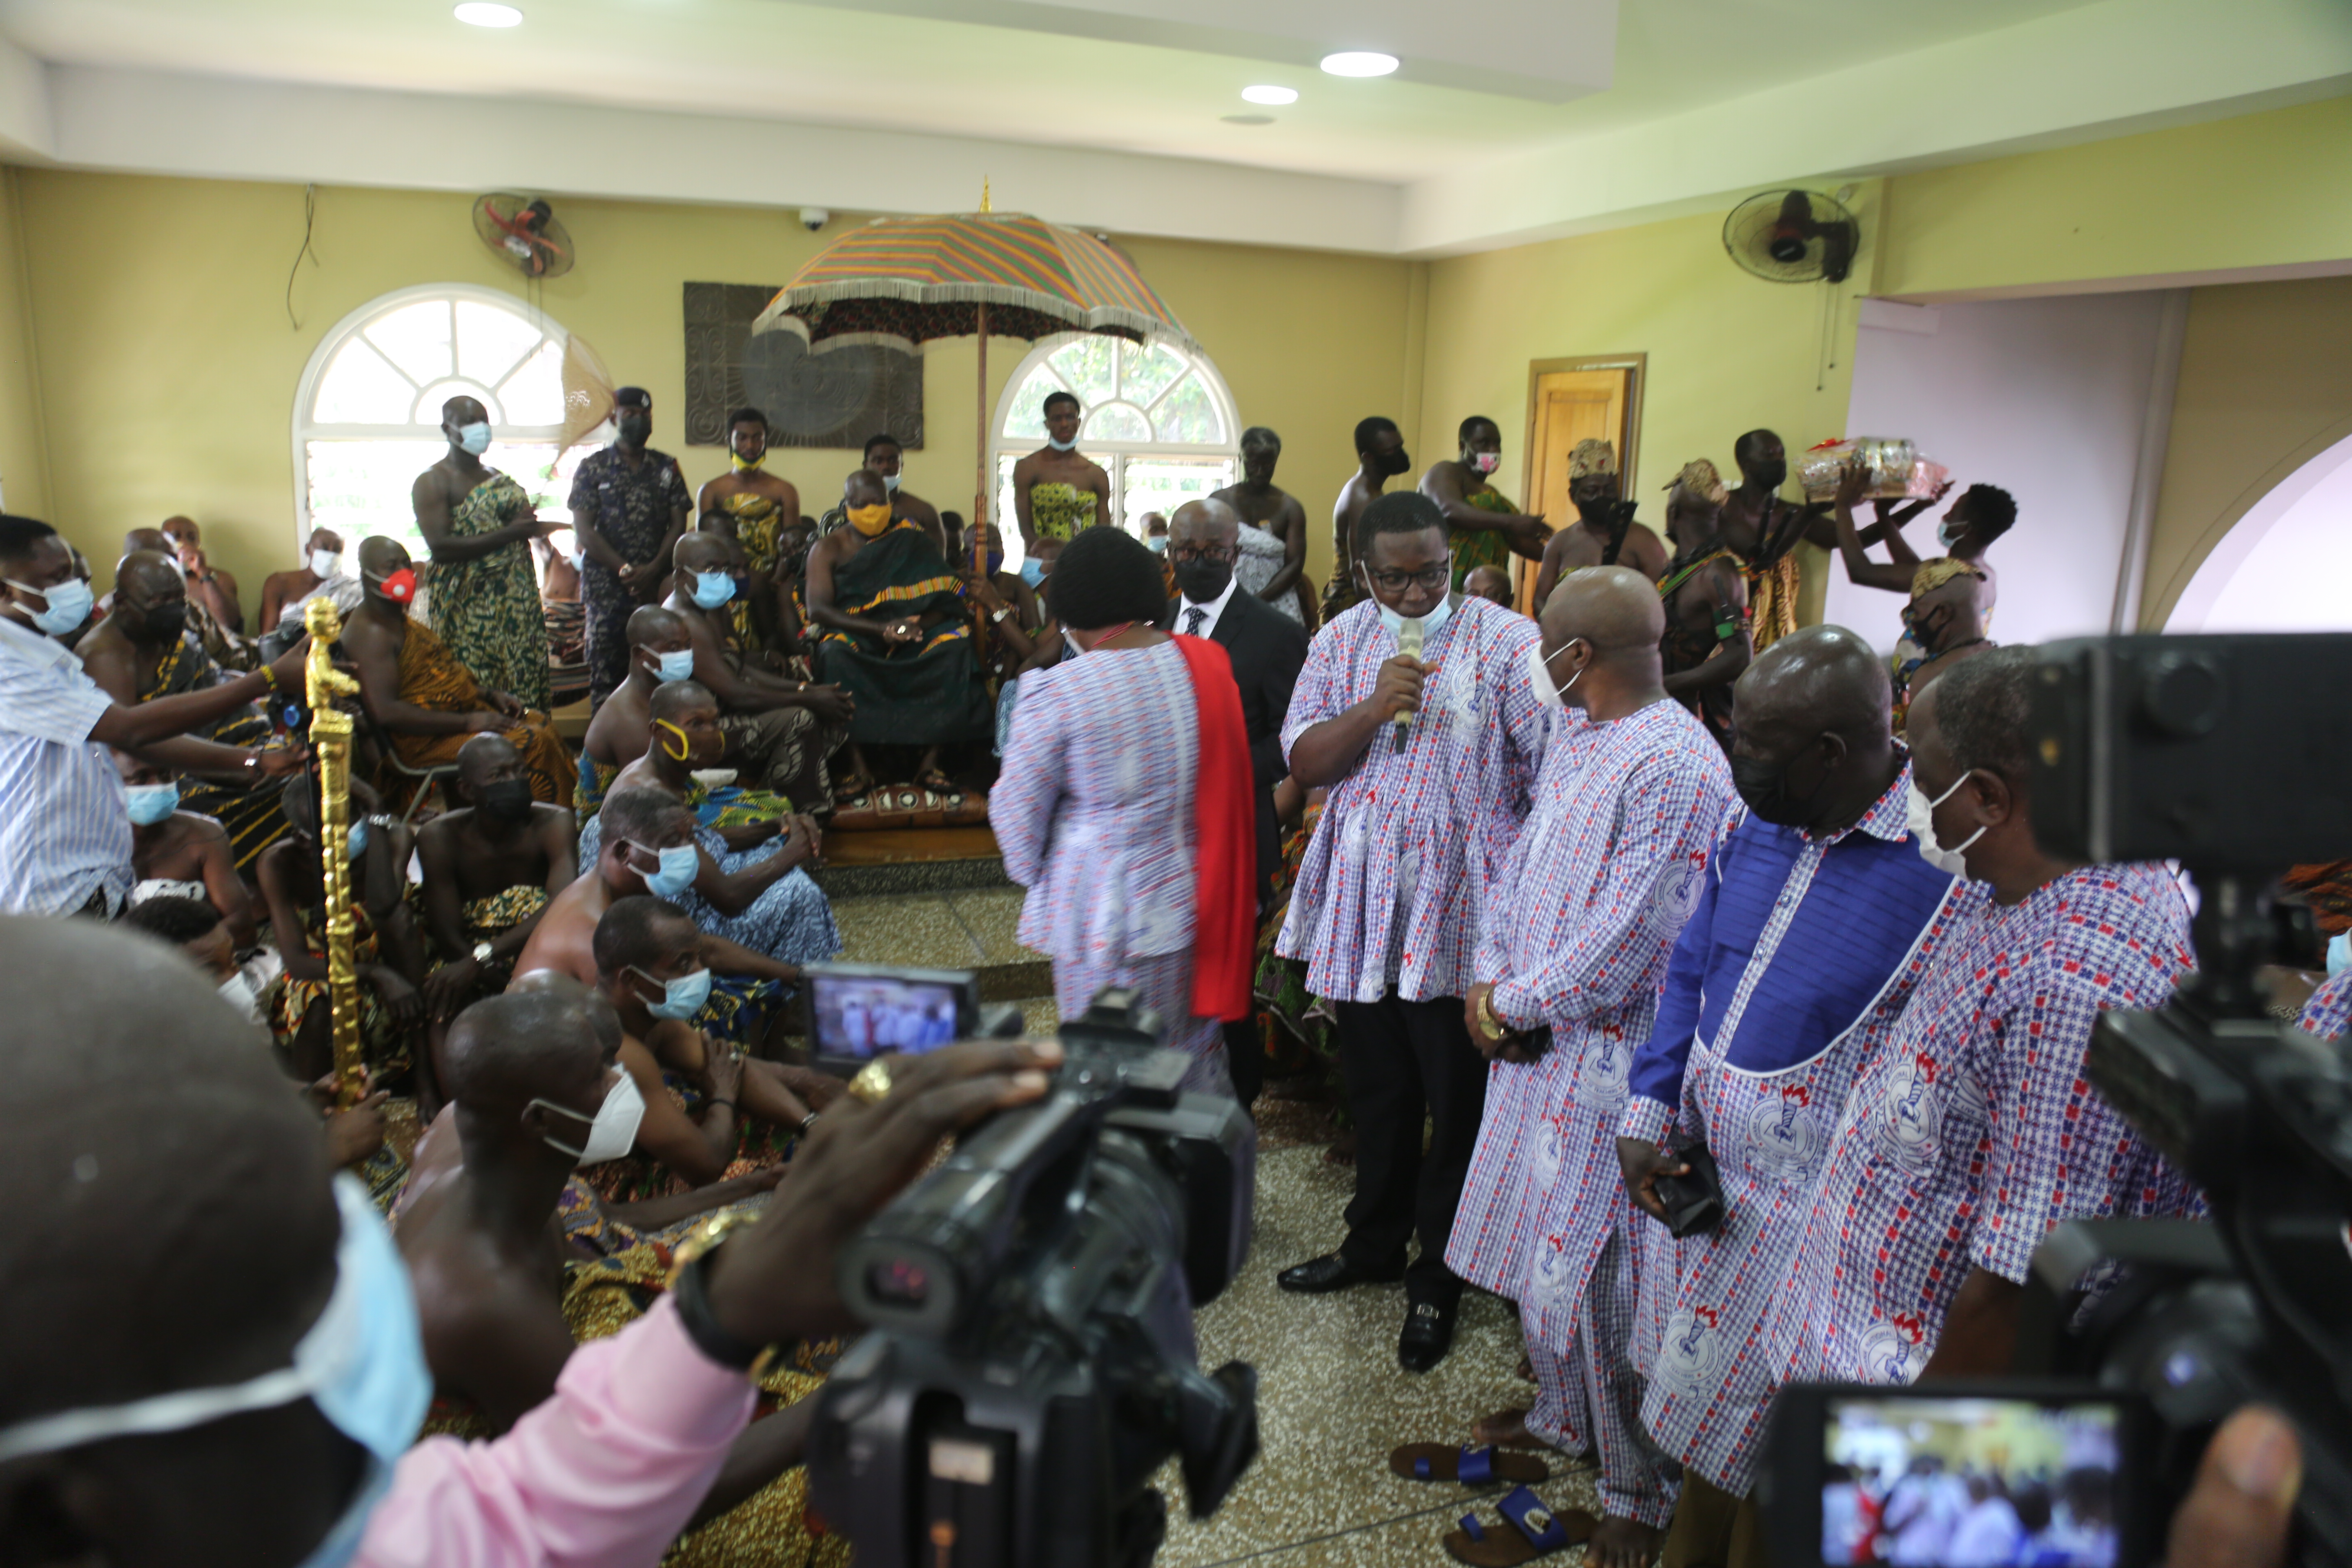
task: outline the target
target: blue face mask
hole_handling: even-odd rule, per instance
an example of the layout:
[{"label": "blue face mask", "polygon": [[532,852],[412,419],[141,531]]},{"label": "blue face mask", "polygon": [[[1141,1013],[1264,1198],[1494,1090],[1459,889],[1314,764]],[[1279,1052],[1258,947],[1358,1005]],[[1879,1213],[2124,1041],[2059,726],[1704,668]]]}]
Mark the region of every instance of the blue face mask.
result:
[{"label": "blue face mask", "polygon": [[432,1394],[411,1285],[398,1253],[361,1184],[347,1173],[333,1178],[341,1232],[337,1249],[337,1279],[330,1300],[292,1352],[291,1364],[237,1384],[174,1392],[125,1404],[56,1413],[0,1430],[0,1462],[29,1455],[63,1451],[115,1436],[190,1430],[240,1413],[278,1407],[307,1396],[335,1428],[368,1452],[368,1469],[341,1515],[300,1568],[337,1568],[355,1556],[373,1510],[390,1489],[394,1468],[421,1426]]},{"label": "blue face mask", "polygon": [[707,967],[663,982],[632,964],[627,972],[640,979],[663,987],[665,994],[661,1001],[646,1003],[647,1010],[656,1018],[677,1020],[690,1019],[702,1009],[712,989],[714,976]]},{"label": "blue face mask", "polygon": [[[1453,601],[1450,595],[1440,599],[1434,607],[1418,619],[1423,643],[1433,637],[1452,614]],[[1404,624],[1414,617],[1408,617],[1372,598],[1381,622],[1392,636],[1400,636]]]},{"label": "blue face mask", "polygon": [[369,841],[369,823],[362,817],[351,823],[348,831],[347,858],[355,861],[363,856]]},{"label": "blue face mask", "polygon": [[985,558],[987,574],[992,576],[1002,570],[1004,558],[1003,552],[1000,550],[988,552]]},{"label": "blue face mask", "polygon": [[1021,569],[1020,574],[1023,581],[1034,587],[1041,584],[1045,574],[1043,563],[1034,556],[1025,560]]},{"label": "blue face mask", "polygon": [[631,847],[640,853],[657,855],[659,869],[651,873],[640,872],[649,892],[661,899],[675,899],[691,888],[698,871],[699,858],[696,846],[690,842],[656,851],[632,843]]},{"label": "blue face mask", "polygon": [[656,674],[659,680],[665,683],[690,679],[694,672],[694,653],[692,647],[656,654],[657,665]]},{"label": "blue face mask", "polygon": [[735,595],[736,585],[731,574],[724,571],[706,571],[696,574],[696,582],[692,594],[693,600],[699,607],[714,609],[728,603]]},{"label": "blue face mask", "polygon": [[9,586],[44,597],[47,607],[31,615],[35,626],[45,634],[55,637],[75,630],[89,618],[95,598],[89,584],[71,577],[47,589],[37,589],[14,580],[0,579]]},{"label": "blue face mask", "polygon": [[129,816],[134,824],[144,826],[156,824],[168,818],[178,807],[180,795],[176,782],[163,784],[128,786],[125,792]]},{"label": "blue face mask", "polygon": [[1147,545],[1153,553],[1162,555],[1166,553],[1169,542],[1166,535],[1146,539]]},{"label": "blue face mask", "polygon": [[1066,452],[1074,450],[1077,444],[1076,440],[1066,442],[1055,439],[1048,436],[1046,444],[1054,450],[1060,452]]}]

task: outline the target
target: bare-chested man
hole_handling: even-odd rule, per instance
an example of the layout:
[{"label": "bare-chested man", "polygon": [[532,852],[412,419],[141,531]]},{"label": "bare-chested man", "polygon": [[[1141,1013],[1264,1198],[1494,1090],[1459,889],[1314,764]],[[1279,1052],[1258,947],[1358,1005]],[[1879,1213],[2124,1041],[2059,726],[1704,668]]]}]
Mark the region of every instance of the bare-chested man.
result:
[{"label": "bare-chested man", "polygon": [[[1916,593],[1921,558],[1899,530],[1934,504],[1950,489],[1948,482],[1928,497],[1896,507],[1885,500],[1874,501],[1876,521],[1868,529],[1855,530],[1852,515],[1852,501],[1859,499],[1861,480],[1850,479],[1852,494],[1843,491],[1832,502],[1837,542],[1850,579],[1859,584],[1907,594]],[[1990,484],[1975,484],[1961,494],[1946,511],[1937,528],[1937,538],[1948,559],[1965,563],[1980,575],[1980,609],[1989,617],[1996,603],[1998,575],[1986,558],[1988,548],[2013,526],[2018,510],[2010,492]],[[1892,561],[1881,563],[1869,558],[1865,547],[1880,538],[1887,544]]]},{"label": "bare-chested man", "polygon": [[1255,542],[1244,534],[1234,579],[1288,617],[1314,629],[1316,609],[1304,578],[1307,537],[1307,521],[1301,503],[1272,482],[1283,447],[1278,434],[1267,427],[1255,426],[1245,430],[1240,439],[1243,481],[1214,492],[1213,498],[1231,506],[1244,525],[1270,537],[1282,547],[1278,563],[1268,573],[1272,552],[1253,548]]},{"label": "bare-chested man", "polygon": [[1465,576],[1463,592],[1466,595],[1486,599],[1504,609],[1513,609],[1511,583],[1508,574],[1501,568],[1484,564],[1474,569]]},{"label": "bare-chested man", "polygon": [[771,428],[761,409],[748,406],[735,410],[730,420],[730,470],[706,482],[698,493],[697,509],[700,529],[739,541],[749,570],[748,605],[751,638],[762,648],[777,647],[783,636],[793,579],[782,571],[782,532],[801,520],[801,501],[793,483],[764,469]]},{"label": "bare-chested man", "polygon": [[1558,581],[1570,572],[1595,565],[1623,564],[1654,583],[1664,574],[1669,552],[1652,530],[1633,521],[1634,503],[1621,500],[1622,482],[1612,445],[1603,440],[1588,439],[1576,443],[1569,458],[1569,493],[1579,521],[1557,532],[1546,545],[1534,592],[1534,606],[1538,615]]},{"label": "bare-chested man", "polygon": [[487,409],[478,400],[461,395],[443,405],[444,458],[418,475],[411,489],[414,515],[431,558],[417,574],[437,637],[483,686],[513,694],[525,707],[545,711],[552,706],[546,627],[531,544],[567,526],[559,519],[540,520],[530,496],[514,478],[482,462],[493,437]]},{"label": "bare-chested man", "polygon": [[807,808],[830,808],[828,762],[846,736],[855,704],[839,688],[777,675],[751,667],[740,649],[727,606],[735,588],[728,542],[718,534],[698,532],[683,536],[675,546],[676,575],[666,605],[687,627],[694,651],[693,677],[719,700],[728,741],[728,760],[758,784]]},{"label": "bare-chested man", "polygon": [[[582,1153],[604,1153],[591,1145],[603,1107],[628,1083],[615,1064],[622,1035],[610,1005],[585,986],[542,980],[523,990],[475,1005],[452,1029],[446,1051],[453,1106],[418,1147],[411,1194],[404,1200],[397,1239],[415,1288],[425,1357],[439,1393],[470,1404],[490,1432],[501,1432],[551,1396],[576,1345],[563,1312],[567,1260],[593,1255],[567,1242],[556,1211]],[[801,1458],[809,1406],[805,1403],[755,1423],[738,1438],[689,1529],[734,1508]],[[607,1218],[651,1229],[773,1188],[782,1171],[777,1168],[679,1197],[603,1207]]]},{"label": "bare-chested man", "polygon": [[1034,557],[1040,538],[1066,542],[1085,528],[1114,521],[1109,479],[1103,469],[1076,450],[1084,411],[1077,397],[1058,390],[1045,398],[1042,415],[1047,436],[1046,446],[1018,460],[1012,474],[1015,510],[1025,555]]},{"label": "bare-chested man", "polygon": [[633,612],[625,626],[629,653],[628,676],[596,711],[583,738],[583,753],[593,768],[596,799],[611,790],[614,775],[642,754],[646,744],[650,697],[661,683],[693,679],[695,645],[684,618],[663,605],[644,605]]},{"label": "bare-chested man", "polygon": [[184,515],[168,518],[160,527],[184,571],[188,596],[203,604],[212,617],[232,635],[242,635],[243,624],[237,581],[234,575],[211,564],[203,547],[199,525]]},{"label": "bare-chested man", "polygon": [[425,924],[438,963],[424,982],[426,1008],[434,1021],[446,1024],[478,995],[502,991],[550,900],[576,880],[576,828],[571,809],[533,801],[524,757],[502,736],[486,733],[469,738],[457,752],[457,773],[450,786],[461,805],[426,822],[416,833]]},{"label": "bare-chested man", "polygon": [[1354,570],[1353,545],[1357,524],[1364,510],[1382,493],[1388,480],[1408,472],[1412,463],[1401,432],[1393,421],[1384,416],[1371,416],[1360,421],[1353,435],[1360,468],[1342,487],[1333,509],[1334,566],[1322,597],[1321,618],[1326,623],[1360,601],[1364,595]]},{"label": "bare-chested man", "polygon": [[1522,514],[1489,479],[1499,465],[1501,443],[1498,426],[1486,416],[1472,416],[1460,425],[1458,457],[1434,464],[1423,474],[1419,489],[1438,505],[1447,521],[1453,567],[1453,585],[1457,591],[1469,570],[1481,563],[1507,568],[1512,553],[1539,562],[1551,531],[1540,514]]},{"label": "bare-chested man", "polygon": [[955,542],[950,539],[940,513],[932,503],[902,487],[903,447],[896,437],[886,433],[870,437],[864,447],[863,467],[880,477],[892,499],[893,520],[911,519],[922,526],[943,554],[950,552]]},{"label": "bare-chested man", "polygon": [[286,606],[306,597],[332,578],[345,575],[342,536],[334,531],[322,527],[314,529],[306,543],[306,555],[300,567],[270,574],[264,581],[256,628],[257,637],[277,629]]},{"label": "bare-chested man", "polygon": [[1727,490],[1712,463],[1703,458],[1685,465],[1669,489],[1665,527],[1676,552],[1657,586],[1667,617],[1662,647],[1664,689],[1698,715],[1727,752],[1732,741],[1732,687],[1755,652],[1749,637],[1748,577],[1742,559],[1723,539],[1718,525]]}]

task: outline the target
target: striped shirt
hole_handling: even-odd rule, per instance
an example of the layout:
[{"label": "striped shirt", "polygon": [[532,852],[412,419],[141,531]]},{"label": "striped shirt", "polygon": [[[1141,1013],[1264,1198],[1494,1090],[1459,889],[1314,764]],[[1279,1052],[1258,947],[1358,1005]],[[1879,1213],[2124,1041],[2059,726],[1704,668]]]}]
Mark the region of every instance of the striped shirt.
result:
[{"label": "striped shirt", "polygon": [[0,911],[35,915],[68,915],[79,912],[101,890],[110,912],[121,909],[133,881],[131,829],[122,784],[105,747],[89,737],[112,703],[67,647],[0,615]]},{"label": "striped shirt", "polygon": [[2198,1196],[2089,1086],[2083,1062],[2100,1010],[2162,1006],[2191,964],[2186,900],[2162,865],[2091,865],[2060,876],[2012,906],[1997,905],[1979,883],[1906,1007],[1857,1078],[1829,1142],[1788,1289],[1777,1298],[1768,1340],[1786,1381],[1824,1379],[1907,1384],[1934,1352],[1948,1307],[1972,1266],[2020,1283],[2048,1229],[2065,1220],[2193,1213]]},{"label": "striped shirt", "polygon": [[[1307,989],[1316,996],[1375,1003],[1391,984],[1407,1001],[1462,995],[1473,982],[1474,955],[1485,895],[1527,812],[1528,787],[1541,762],[1549,711],[1535,698],[1526,663],[1540,638],[1534,622],[1481,599],[1464,595],[1424,645],[1424,698],[1402,751],[1385,723],[1330,793],[1298,872],[1276,952],[1307,961]],[[1381,666],[1400,650],[1370,599],[1333,618],[1315,636],[1279,737],[1286,763],[1301,734],[1372,696]]]},{"label": "striped shirt", "polygon": [[1702,893],[1670,963],[1655,1030],[1636,1056],[1622,1136],[1656,1141],[1671,1119],[1705,1143],[1718,1163],[1726,1214],[1717,1227],[1675,1243],[1677,1279],[1660,1323],[1641,1326],[1653,1342],[1643,1421],[1668,1453],[1737,1496],[1748,1479],[1728,1472],[1749,1446],[1777,1387],[1759,1340],[1775,1295],[1787,1284],[1815,1177],[1849,1088],[1968,900],[1958,879],[1924,859],[1906,819],[1912,772],[1906,763],[1875,804],[1851,827],[1820,837],[1739,813],[1709,866]]},{"label": "striped shirt", "polygon": [[1676,702],[1662,700],[1610,723],[1588,723],[1580,713],[1559,717],[1534,790],[1534,808],[1503,864],[1479,944],[1475,973],[1495,985],[1489,1005],[1507,1025],[1551,1029],[1550,1047],[1532,1064],[1492,1063],[1480,1132],[1447,1247],[1447,1266],[1465,1279],[1518,1301],[1528,1335],[1565,1354],[1577,1305],[1606,1240],[1637,1217],[1623,1190],[1613,1145],[1633,1049],[1649,1035],[1670,953],[1698,894],[1711,850],[1737,798],[1723,752],[1706,729]]}]

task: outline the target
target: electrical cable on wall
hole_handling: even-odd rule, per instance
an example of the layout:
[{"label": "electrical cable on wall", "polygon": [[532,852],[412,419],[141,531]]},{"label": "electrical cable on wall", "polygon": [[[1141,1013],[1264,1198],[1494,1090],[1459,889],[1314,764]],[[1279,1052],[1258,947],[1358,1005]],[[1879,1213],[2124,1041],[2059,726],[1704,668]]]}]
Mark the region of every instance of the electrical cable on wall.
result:
[{"label": "electrical cable on wall", "polygon": [[304,195],[304,231],[301,243],[289,271],[286,290],[285,303],[290,328],[299,331],[301,323],[295,315],[292,301],[292,289],[301,261],[307,254],[315,267],[321,265],[311,245],[315,221],[318,188],[315,184],[306,184]]}]

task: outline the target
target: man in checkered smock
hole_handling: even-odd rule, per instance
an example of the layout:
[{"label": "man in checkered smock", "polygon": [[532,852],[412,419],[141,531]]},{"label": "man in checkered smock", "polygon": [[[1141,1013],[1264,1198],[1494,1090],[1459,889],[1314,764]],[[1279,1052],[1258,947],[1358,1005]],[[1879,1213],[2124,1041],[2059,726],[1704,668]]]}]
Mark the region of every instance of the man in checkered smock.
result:
[{"label": "man in checkered smock", "polygon": [[[1937,837],[1965,855],[1971,897],[1901,1016],[1858,1077],[1833,1131],[1791,1274],[1765,1331],[1784,1381],[1831,1379],[1891,1384],[2008,1371],[2028,1262],[2049,1228],[2073,1218],[2173,1216],[2196,1212],[2199,1196],[2088,1085],[2083,1061],[2099,1011],[2163,1006],[2190,963],[2186,901],[2161,865],[2077,865],[2048,858],[2032,839],[2026,745],[2032,649],[2001,648],[1956,668],[1915,701],[1908,722],[1917,781],[1932,800]],[[1751,1443],[1722,1479],[1744,1486],[1756,1460]]]},{"label": "man in checkered smock", "polygon": [[[1486,601],[1451,595],[1444,518],[1424,496],[1382,496],[1359,519],[1353,558],[1368,598],[1330,620],[1312,643],[1280,735],[1289,768],[1303,787],[1329,786],[1328,798],[1297,878],[1277,953],[1307,961],[1307,989],[1335,1003],[1339,1059],[1357,1132],[1356,1189],[1339,1248],[1280,1274],[1283,1289],[1311,1293],[1404,1279],[1409,1309],[1398,1354],[1407,1371],[1428,1370],[1449,1348],[1462,1281],[1445,1267],[1446,1243],[1483,1106],[1486,1065],[1464,1031],[1463,1007],[1486,887],[1520,826],[1550,715],[1534,696],[1528,666],[1539,637],[1533,623]],[[1407,1270],[1406,1247],[1417,1230],[1421,1255]],[[1424,1108],[1433,1127],[1423,1154]]]},{"label": "man in checkered smock", "polygon": [[1654,1178],[1683,1164],[1664,1141],[1707,1147],[1720,1173],[1725,1214],[1715,1228],[1664,1244],[1676,1258],[1663,1291],[1646,1291],[1633,1358],[1649,1375],[1641,1422],[1684,1471],[1666,1554],[1721,1564],[1756,1528],[1753,1505],[1716,1480],[1765,1414],[1776,1387],[1758,1340],[1775,1295],[1785,1284],[1827,1138],[1854,1076],[1933,955],[1965,882],[1927,858],[1910,820],[1911,765],[1890,734],[1887,670],[1867,641],[1839,626],[1795,631],[1756,658],[1737,685],[1738,731],[1730,763],[1745,803],[1718,844],[1670,963],[1654,1030],[1636,1052],[1616,1151],[1629,1194],[1655,1217],[1633,1222],[1638,1234],[1664,1237]]},{"label": "man in checkered smock", "polygon": [[1711,848],[1735,800],[1730,773],[1709,731],[1664,692],[1658,646],[1664,618],[1654,588],[1631,569],[1596,566],[1566,576],[1543,612],[1544,690],[1554,677],[1570,710],[1558,714],[1528,822],[1507,857],[1484,920],[1465,1022],[1491,1066],[1484,1118],[1446,1258],[1464,1279],[1516,1300],[1540,1393],[1525,1430],[1557,1447],[1596,1449],[1606,1519],[1592,1539],[1592,1561],[1609,1567],[1646,1564],[1675,1502],[1675,1468],[1640,1427],[1641,1373],[1628,1356],[1641,1267],[1629,1243],[1635,1215],[1622,1186],[1613,1146],[1633,1052],[1649,1033],[1669,954],[1698,894]]}]

